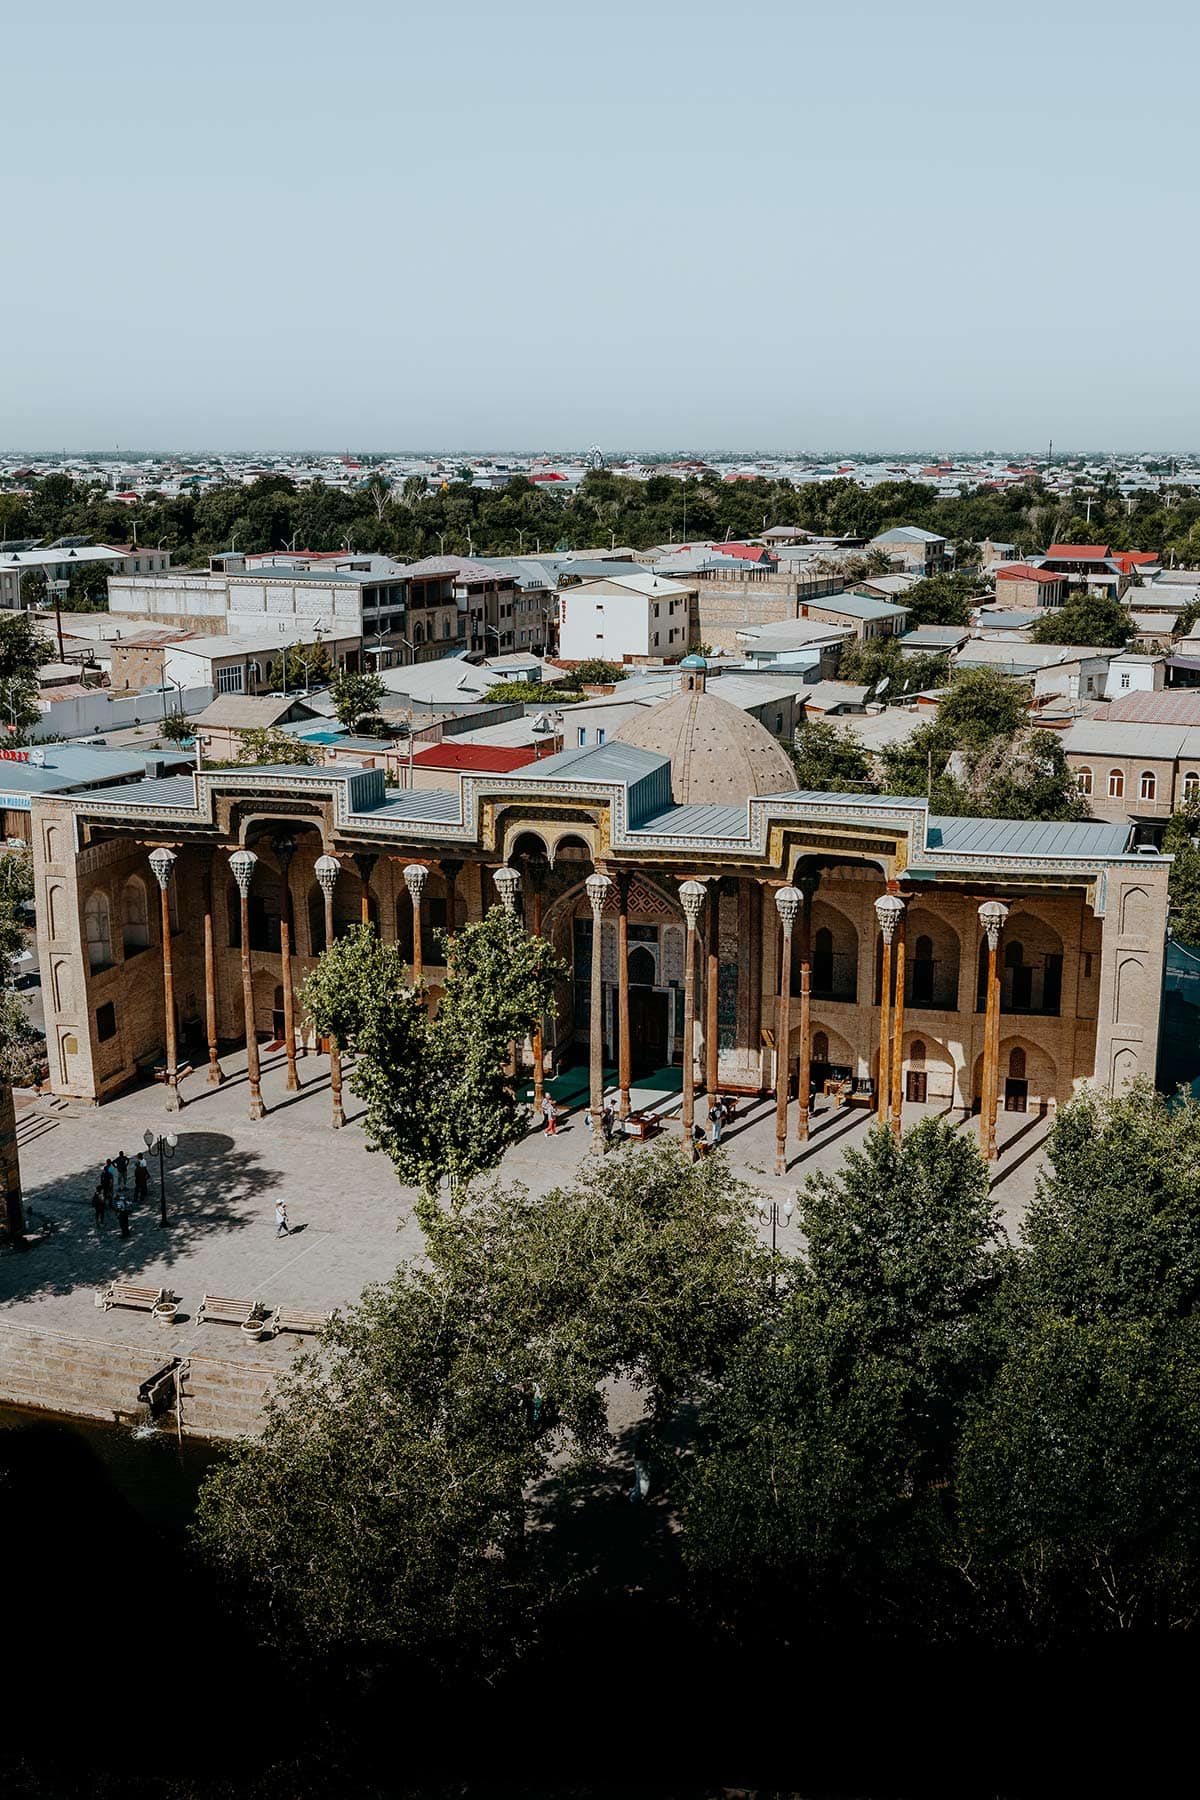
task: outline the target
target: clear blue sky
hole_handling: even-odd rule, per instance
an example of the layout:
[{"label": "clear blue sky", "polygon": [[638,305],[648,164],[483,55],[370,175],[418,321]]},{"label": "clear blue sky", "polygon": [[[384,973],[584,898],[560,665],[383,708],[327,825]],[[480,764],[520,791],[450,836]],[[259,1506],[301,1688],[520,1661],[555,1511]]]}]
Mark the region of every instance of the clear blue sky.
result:
[{"label": "clear blue sky", "polygon": [[0,445],[32,448],[133,446],[257,448],[602,445],[739,447],[1096,445],[1184,448],[1200,444],[1197,9],[1181,0],[896,4],[894,0],[490,4],[396,0],[211,0],[203,5],[61,3],[8,8],[0,44],[4,270],[0,285]]}]

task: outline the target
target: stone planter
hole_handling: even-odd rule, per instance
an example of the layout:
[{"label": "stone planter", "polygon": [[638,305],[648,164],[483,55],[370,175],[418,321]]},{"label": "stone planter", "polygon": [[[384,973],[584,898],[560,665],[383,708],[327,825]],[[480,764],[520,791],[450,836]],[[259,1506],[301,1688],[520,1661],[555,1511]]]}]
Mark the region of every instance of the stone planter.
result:
[{"label": "stone planter", "polygon": [[241,1323],[239,1330],[246,1341],[256,1342],[261,1340],[266,1329],[268,1321],[265,1317],[251,1317]]},{"label": "stone planter", "polygon": [[177,1315],[177,1302],[171,1300],[156,1302],[152,1309],[153,1318],[159,1325],[169,1325],[174,1323]]}]

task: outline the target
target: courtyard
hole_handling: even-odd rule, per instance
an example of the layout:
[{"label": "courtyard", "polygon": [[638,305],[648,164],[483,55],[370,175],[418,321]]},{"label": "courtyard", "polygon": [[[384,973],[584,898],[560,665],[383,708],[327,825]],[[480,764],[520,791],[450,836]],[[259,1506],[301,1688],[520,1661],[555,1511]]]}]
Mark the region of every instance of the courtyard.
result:
[{"label": "courtyard", "polygon": [[[331,1130],[328,1061],[312,1053],[300,1060],[301,1090],[288,1093],[283,1051],[263,1055],[264,1120],[250,1122],[244,1055],[224,1054],[225,1082],[209,1088],[203,1070],[185,1078],[183,1111],[166,1113],[162,1086],[146,1084],[101,1107],[18,1095],[18,1141],[31,1232],[53,1226],[26,1254],[0,1257],[0,1324],[159,1349],[169,1357],[201,1353],[282,1366],[302,1340],[287,1337],[246,1345],[237,1329],[195,1320],[205,1292],[315,1311],[348,1306],[363,1289],[423,1250],[413,1190],[399,1186],[387,1158],[366,1148],[361,1105],[346,1088],[347,1125]],[[818,1100],[809,1144],[795,1143],[795,1107],[791,1108],[788,1174],[774,1178],[775,1107],[769,1098],[741,1104],[723,1144],[732,1170],[777,1202],[793,1197],[809,1173],[834,1171],[847,1150],[863,1143],[873,1115]],[[149,1205],[133,1211],[130,1237],[122,1239],[113,1215],[97,1228],[91,1202],[100,1167],[123,1149],[132,1161],[148,1131],[177,1133],[178,1144],[166,1167],[167,1225],[160,1225],[158,1159],[152,1155]],[[556,1137],[533,1131],[508,1152],[498,1176],[539,1193],[573,1179],[592,1152],[580,1098],[564,1114]],[[993,1194],[1010,1233],[1031,1197],[1050,1119],[1001,1112]],[[113,1279],[175,1290],[182,1300],[176,1325],[163,1329],[141,1312],[97,1308],[94,1293]],[[633,1105],[660,1114],[666,1132],[679,1132],[679,1095],[666,1086],[633,1090]],[[291,1233],[277,1237],[274,1208],[286,1201]],[[906,1126],[937,1109],[908,1105]],[[978,1122],[954,1112],[950,1119],[974,1136]],[[638,1156],[640,1145],[626,1139],[616,1154]],[[780,1248],[794,1244],[794,1231],[783,1232]],[[563,1083],[576,1096],[581,1083]]]}]

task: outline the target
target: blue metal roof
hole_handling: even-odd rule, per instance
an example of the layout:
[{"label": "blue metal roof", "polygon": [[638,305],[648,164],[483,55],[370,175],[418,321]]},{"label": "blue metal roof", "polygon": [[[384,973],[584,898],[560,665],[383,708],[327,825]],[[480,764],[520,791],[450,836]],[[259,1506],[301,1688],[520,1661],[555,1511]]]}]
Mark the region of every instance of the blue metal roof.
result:
[{"label": "blue metal roof", "polygon": [[746,838],[748,833],[747,807],[700,804],[671,806],[643,819],[635,829],[657,835],[692,836],[699,838]]},{"label": "blue metal roof", "polygon": [[932,815],[928,821],[927,848],[951,855],[1109,858],[1124,855],[1132,827],[1128,823],[1027,821]]}]

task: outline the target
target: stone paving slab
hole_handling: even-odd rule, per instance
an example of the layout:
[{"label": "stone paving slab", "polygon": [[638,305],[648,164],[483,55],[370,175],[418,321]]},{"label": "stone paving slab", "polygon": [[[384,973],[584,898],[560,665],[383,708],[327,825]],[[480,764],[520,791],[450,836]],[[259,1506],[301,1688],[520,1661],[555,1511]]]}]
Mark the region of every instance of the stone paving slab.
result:
[{"label": "stone paving slab", "polygon": [[[194,1322],[203,1292],[315,1309],[351,1304],[368,1281],[386,1278],[402,1259],[421,1255],[422,1236],[413,1212],[415,1192],[399,1186],[387,1159],[366,1149],[359,1104],[347,1091],[348,1126],[331,1130],[328,1064],[318,1055],[300,1059],[301,1093],[287,1094],[282,1053],[264,1057],[265,1120],[250,1122],[244,1056],[223,1058],[228,1080],[218,1088],[207,1087],[203,1070],[187,1078],[183,1111],[166,1113],[162,1088],[152,1083],[98,1108],[49,1106],[42,1100],[21,1109],[22,1175],[35,1224],[46,1215],[57,1223],[53,1234],[26,1254],[0,1256],[0,1321],[130,1344],[160,1343],[165,1357],[194,1350],[232,1359],[288,1359],[300,1339],[246,1346],[236,1328]],[[835,1169],[846,1149],[861,1144],[873,1120],[867,1112],[819,1108],[807,1147],[790,1142],[787,1175],[774,1178],[774,1104],[768,1099],[746,1105],[724,1136],[731,1166],[775,1200],[791,1196],[810,1171]],[[157,1159],[152,1163],[151,1206],[134,1212],[130,1239],[121,1239],[114,1219],[97,1231],[90,1200],[104,1158],[124,1149],[132,1160],[147,1129],[178,1132],[178,1151],[167,1167],[169,1224],[158,1223]],[[536,1130],[508,1154],[500,1174],[539,1192],[573,1178],[592,1148],[579,1110],[565,1117],[555,1138]],[[1049,1120],[1002,1114],[995,1197],[1011,1230],[1028,1202]],[[95,1309],[93,1292],[113,1278],[171,1287],[181,1295],[183,1317],[171,1330],[155,1325],[146,1313]],[[273,1209],[280,1194],[288,1203],[293,1235],[277,1239]],[[678,1132],[679,1095],[659,1095],[670,1131]],[[915,1123],[928,1109],[906,1106],[905,1123]],[[647,1088],[637,1098],[653,1104],[656,1094]],[[976,1120],[958,1126],[974,1135]],[[631,1142],[621,1154],[640,1154]]]}]

